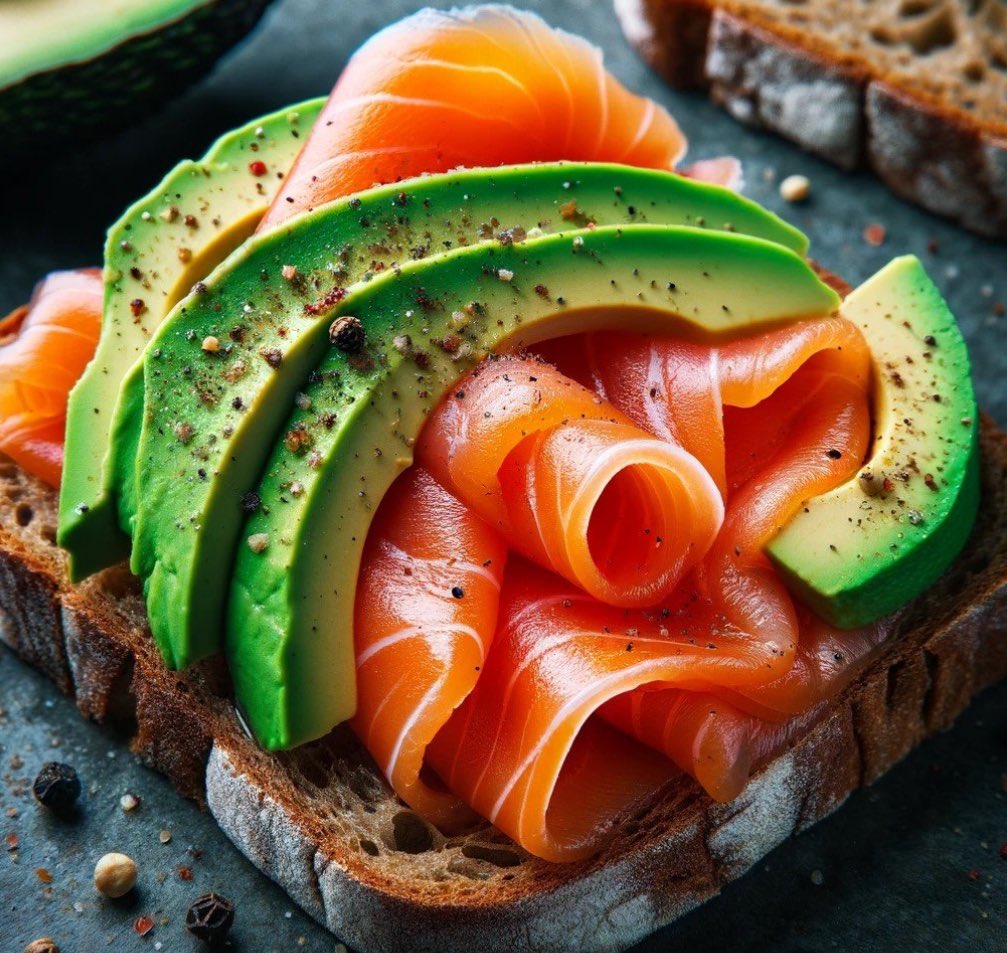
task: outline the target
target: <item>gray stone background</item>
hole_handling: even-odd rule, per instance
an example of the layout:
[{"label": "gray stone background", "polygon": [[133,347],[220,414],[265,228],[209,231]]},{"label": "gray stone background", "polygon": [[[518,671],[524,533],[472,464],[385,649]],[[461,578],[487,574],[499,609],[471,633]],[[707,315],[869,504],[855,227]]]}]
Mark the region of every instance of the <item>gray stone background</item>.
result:
[{"label": "gray stone background", "polygon": [[[238,914],[230,948],[237,951],[335,951],[338,942],[304,915],[240,856],[205,814],[177,796],[162,778],[143,768],[113,736],[83,721],[49,683],[0,649],[0,833],[9,840],[0,861],[0,953],[15,953],[36,936],[52,935],[65,953],[130,950],[196,951],[200,945],[181,928],[185,909],[196,894],[213,888],[235,899]],[[948,734],[933,739],[875,786],[854,796],[840,813],[776,851],[721,897],[641,945],[635,953],[681,950],[691,953],[819,953],[823,951],[1002,951],[1007,949],[1007,861],[999,853],[1007,833],[1007,687],[987,691]],[[157,115],[139,118],[130,131],[96,146],[59,151],[21,176],[0,181],[0,315],[26,298],[38,276],[49,269],[97,263],[108,223],[180,158],[201,154],[217,133],[266,111],[329,90],[352,49],[380,26],[422,5],[398,0],[279,0],[255,33],[204,82]],[[698,96],[673,93],[639,63],[621,36],[608,0],[518,0],[560,26],[582,33],[604,48],[608,65],[627,85],[668,105],[690,138],[693,159],[728,153],[744,159],[748,195],[790,218],[811,235],[813,256],[856,284],[898,253],[913,252],[922,258],[958,316],[971,346],[981,404],[1007,424],[1007,318],[997,313],[1007,301],[1007,247],[980,239],[897,200],[867,174],[844,174],[776,139],[741,128]],[[78,818],[63,823],[38,810],[27,790],[41,762],[51,759],[70,761],[82,775],[85,793]],[[103,901],[90,886],[94,861],[107,850],[127,851],[140,865],[138,891],[124,902]],[[777,182],[791,172],[810,176],[814,197],[802,206],[788,206],[777,196]],[[867,224],[884,225],[885,243],[872,248],[861,237]],[[142,798],[140,810],[126,816],[118,800],[128,790]],[[133,921],[151,915],[156,925],[143,940],[133,932]],[[35,871],[52,874],[47,886]]]}]

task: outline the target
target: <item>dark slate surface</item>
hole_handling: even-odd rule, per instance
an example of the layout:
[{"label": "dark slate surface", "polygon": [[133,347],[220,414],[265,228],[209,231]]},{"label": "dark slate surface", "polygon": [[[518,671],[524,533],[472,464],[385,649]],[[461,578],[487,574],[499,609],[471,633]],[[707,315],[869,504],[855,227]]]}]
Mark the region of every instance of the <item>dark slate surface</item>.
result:
[{"label": "dark slate surface", "polygon": [[[0,859],[0,953],[17,950],[37,936],[51,934],[66,952],[134,949],[197,950],[180,925],[187,905],[199,892],[214,888],[233,897],[238,909],[233,948],[245,951],[333,951],[337,944],[240,857],[206,815],[175,795],[163,779],[145,769],[110,735],[84,722],[47,682],[0,650],[0,833],[18,840]],[[781,848],[719,899],[640,946],[639,951],[818,953],[822,951],[1001,951],[1007,948],[1007,862],[999,853],[1007,838],[1007,687],[986,692],[950,733],[932,740],[875,787],[859,794],[836,816]],[[200,154],[217,132],[276,107],[328,90],[351,49],[377,28],[419,5],[397,0],[285,0],[276,4],[257,33],[205,83],[159,115],[139,122],[130,133],[95,147],[81,147],[0,184],[0,314],[24,299],[42,271],[97,262],[106,226],[180,158]],[[605,48],[609,66],[630,86],[669,105],[690,137],[695,158],[731,152],[745,159],[748,195],[789,216],[812,235],[814,256],[855,283],[896,254],[912,251],[922,257],[962,322],[972,349],[981,403],[1007,424],[1007,350],[998,301],[1007,302],[1007,248],[979,239],[898,201],[868,175],[845,175],[775,139],[742,129],[699,97],[670,93],[633,58],[605,0],[542,0],[518,4],[541,11],[554,23],[586,34]],[[83,776],[85,794],[78,818],[60,823],[38,809],[26,791],[41,762],[54,758],[71,761]],[[139,890],[126,903],[101,900],[89,884],[94,861],[114,848],[131,854],[140,866]],[[795,171],[811,176],[814,198],[801,207],[786,207],[776,194],[776,180]],[[861,236],[867,224],[883,224],[887,235],[882,247],[870,247]],[[140,810],[127,817],[118,805],[127,790],[143,798]],[[152,915],[156,926],[144,940],[133,933],[133,920]],[[54,879],[48,889],[35,871],[47,869]],[[191,867],[192,881],[182,880],[178,868]],[[161,830],[171,830],[171,842],[160,844]]]}]

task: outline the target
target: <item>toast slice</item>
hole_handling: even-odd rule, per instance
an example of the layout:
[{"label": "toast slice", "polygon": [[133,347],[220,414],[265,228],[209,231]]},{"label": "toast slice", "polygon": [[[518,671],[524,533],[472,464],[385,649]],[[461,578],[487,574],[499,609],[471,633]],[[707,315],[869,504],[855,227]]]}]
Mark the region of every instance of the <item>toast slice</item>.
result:
[{"label": "toast slice", "polygon": [[147,629],[143,602],[125,566],[74,587],[66,581],[63,553],[53,544],[57,495],[8,461],[0,460],[0,640],[55,681],[87,717],[121,727],[147,762],[170,777],[181,792],[206,804],[226,833],[256,866],[283,886],[299,905],[362,953],[496,951],[618,951],[704,902],[789,836],[833,812],[855,788],[874,781],[931,733],[948,727],[976,691],[1007,675],[1007,438],[987,419],[982,426],[982,506],[970,544],[939,584],[899,612],[896,632],[886,653],[809,727],[791,749],[761,769],[734,803],[716,805],[687,777],[667,785],[646,808],[622,819],[612,842],[597,857],[572,865],[552,865],[529,856],[487,824],[463,837],[446,839],[400,803],[348,729],[338,729],[321,741],[276,756],[262,751],[244,732],[230,700],[227,672],[221,659],[211,659],[182,674],[165,669]]},{"label": "toast slice", "polygon": [[711,97],[740,121],[772,130],[847,169],[867,164],[898,194],[983,235],[1007,238],[1007,8],[997,0],[962,3],[957,0],[881,0],[866,6],[859,0],[613,0],[625,33],[647,62],[676,87],[708,87]]}]

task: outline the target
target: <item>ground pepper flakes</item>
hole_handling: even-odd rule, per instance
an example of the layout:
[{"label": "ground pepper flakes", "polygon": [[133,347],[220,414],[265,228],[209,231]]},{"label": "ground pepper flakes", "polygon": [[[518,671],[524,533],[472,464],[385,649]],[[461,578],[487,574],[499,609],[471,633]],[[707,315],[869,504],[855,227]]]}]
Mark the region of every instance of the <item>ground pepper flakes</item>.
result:
[{"label": "ground pepper flakes", "polygon": [[268,170],[266,164],[261,160],[255,160],[250,162],[248,167],[250,172],[253,176],[260,177],[266,174]]}]

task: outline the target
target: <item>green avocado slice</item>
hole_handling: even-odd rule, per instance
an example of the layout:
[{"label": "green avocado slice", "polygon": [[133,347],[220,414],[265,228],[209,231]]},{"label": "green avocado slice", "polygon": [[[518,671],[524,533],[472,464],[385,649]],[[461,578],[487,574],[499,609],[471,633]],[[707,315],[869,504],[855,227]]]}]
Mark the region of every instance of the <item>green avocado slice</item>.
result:
[{"label": "green avocado slice", "polygon": [[[123,494],[124,507],[133,514],[133,570],[144,578],[151,627],[168,665],[182,667],[222,648],[225,600],[243,519],[242,500],[254,487],[299,388],[327,351],[331,310],[354,281],[381,281],[389,274],[437,251],[484,241],[507,244],[525,235],[569,230],[587,224],[619,224],[636,221],[693,224],[697,248],[707,248],[705,228],[746,230],[782,244],[757,243],[759,259],[801,276],[808,271],[797,254],[807,247],[804,236],[758,206],[725,189],[695,182],[672,174],[611,165],[553,164],[466,171],[427,177],[369,191],[316,210],[246,242],[209,280],[175,309],[146,352],[144,410],[125,422],[142,435],[120,438],[122,446],[137,446],[133,500]],[[833,300],[816,280],[810,287],[798,283],[793,296],[805,310],[827,310]]]},{"label": "green avocado slice", "polygon": [[179,94],[197,78],[210,70],[218,57],[249,32],[261,16],[269,0],[102,0],[96,3],[79,0],[1,0],[0,5],[0,126],[4,144],[3,161],[13,156],[37,156],[40,146],[52,151],[54,144],[72,142],[77,149],[86,133],[119,128],[152,113],[152,108]]},{"label": "green avocado slice", "polygon": [[[325,100],[316,98],[255,120],[219,138],[201,160],[178,163],[152,191],[138,201],[109,229],[105,249],[103,325],[96,355],[69,396],[64,475],[61,488],[58,541],[69,553],[71,579],[78,580],[129,556],[129,539],[119,529],[114,486],[131,472],[136,450],[123,437],[123,425],[139,413],[142,396],[142,352],[164,317],[190,289],[251,234],[274,196]],[[252,162],[262,162],[262,168],[249,169]]]},{"label": "green avocado slice", "polygon": [[630,225],[536,239],[509,247],[485,246],[448,253],[352,289],[334,313],[358,317],[366,329],[366,352],[349,356],[333,346],[303,392],[268,463],[238,552],[227,625],[227,649],[238,702],[256,736],[267,749],[286,748],[320,736],[355,712],[353,606],[361,552],[373,514],[393,479],[413,461],[411,448],[426,416],[457,378],[491,350],[516,350],[545,338],[597,327],[644,328],[653,331],[689,328],[705,337],[770,323],[824,315],[835,309],[839,299],[796,253],[760,239],[688,228]]},{"label": "green avocado slice", "polygon": [[798,596],[821,616],[838,627],[852,628],[874,621],[908,602],[935,582],[962,549],[973,527],[979,500],[978,415],[966,346],[953,316],[917,258],[908,255],[894,260],[847,297],[839,312],[862,329],[875,359],[873,447],[857,478],[812,500],[771,541],[767,552]]}]

